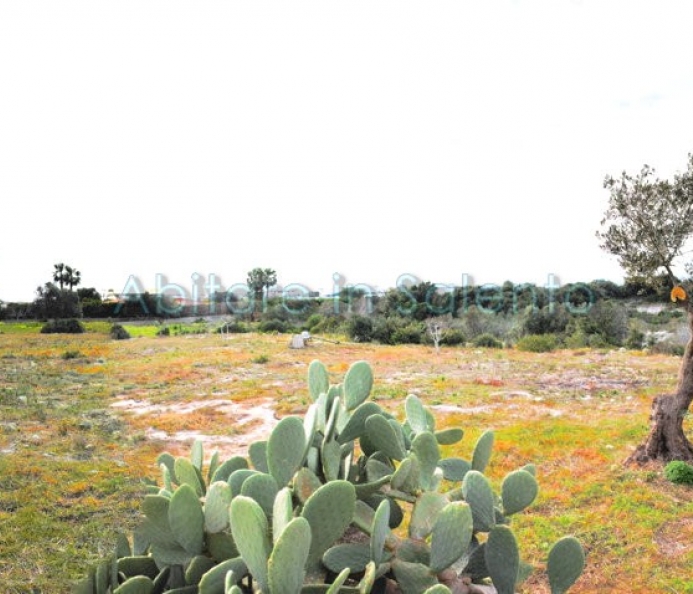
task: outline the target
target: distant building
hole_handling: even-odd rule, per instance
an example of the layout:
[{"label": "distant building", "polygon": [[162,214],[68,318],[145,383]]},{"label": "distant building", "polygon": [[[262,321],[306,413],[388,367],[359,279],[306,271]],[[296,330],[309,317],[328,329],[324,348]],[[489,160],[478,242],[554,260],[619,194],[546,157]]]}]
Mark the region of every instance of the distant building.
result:
[{"label": "distant building", "polygon": [[102,300],[105,303],[117,303],[121,301],[120,297],[112,290],[114,289],[109,289],[103,294],[105,295]]}]

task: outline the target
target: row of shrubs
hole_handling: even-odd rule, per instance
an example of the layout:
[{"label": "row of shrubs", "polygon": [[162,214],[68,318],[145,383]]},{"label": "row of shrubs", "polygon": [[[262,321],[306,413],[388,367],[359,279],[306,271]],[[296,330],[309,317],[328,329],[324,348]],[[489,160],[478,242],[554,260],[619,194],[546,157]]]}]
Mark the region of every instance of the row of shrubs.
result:
[{"label": "row of shrubs", "polygon": [[[232,333],[256,332],[292,334],[307,331],[313,334],[342,334],[357,342],[375,342],[388,345],[407,344],[469,345],[496,348],[512,345],[521,350],[533,352],[547,352],[559,348],[597,348],[624,347],[631,349],[648,348],[656,353],[683,354],[683,340],[661,340],[661,336],[643,332],[649,320],[645,320],[642,312],[627,309],[620,304],[608,301],[598,301],[586,314],[573,314],[561,305],[539,309],[529,308],[518,314],[487,313],[472,306],[462,314],[454,317],[450,315],[418,320],[409,316],[374,313],[336,313],[324,310],[304,316],[290,315],[282,307],[271,307],[255,321],[249,316],[236,316],[221,327],[215,326],[216,331]],[[212,326],[203,318],[199,318],[194,324],[173,323],[161,326],[158,332],[159,336],[207,333]],[[79,332],[84,330],[77,319],[68,319],[48,322],[42,332]],[[644,314],[657,319],[677,320],[681,314],[676,310],[667,310],[665,314]],[[122,334],[124,330],[116,330],[116,334]]]},{"label": "row of shrubs", "polygon": [[[86,331],[84,326],[77,318],[62,319],[50,320],[43,325],[40,332],[44,334],[80,334]],[[131,339],[129,332],[120,324],[113,324],[109,331],[109,335],[116,340]]]}]

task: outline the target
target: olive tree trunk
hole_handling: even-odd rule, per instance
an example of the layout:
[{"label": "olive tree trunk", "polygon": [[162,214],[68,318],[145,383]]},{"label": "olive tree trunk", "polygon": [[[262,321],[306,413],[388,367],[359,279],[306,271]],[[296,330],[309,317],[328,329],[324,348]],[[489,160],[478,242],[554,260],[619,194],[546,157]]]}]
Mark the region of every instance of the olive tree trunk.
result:
[{"label": "olive tree trunk", "polygon": [[693,310],[689,301],[688,306],[688,321],[690,336],[681,362],[676,393],[667,395],[661,395],[654,398],[650,417],[651,425],[650,432],[645,442],[639,446],[632,455],[628,458],[627,462],[645,463],[649,461],[668,462],[674,460],[693,461],[693,447],[685,435],[683,425],[684,418],[693,399]]}]

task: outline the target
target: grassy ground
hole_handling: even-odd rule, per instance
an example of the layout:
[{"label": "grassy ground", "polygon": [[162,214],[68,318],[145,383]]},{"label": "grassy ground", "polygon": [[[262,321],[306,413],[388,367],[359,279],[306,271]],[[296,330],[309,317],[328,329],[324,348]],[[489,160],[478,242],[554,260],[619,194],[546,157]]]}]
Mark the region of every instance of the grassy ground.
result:
[{"label": "grassy ground", "polygon": [[[488,427],[496,431],[496,446],[488,474],[497,484],[506,472],[531,461],[537,465],[541,491],[538,502],[514,522],[524,558],[541,567],[549,544],[563,534],[574,533],[586,547],[589,564],[573,592],[693,592],[693,489],[666,483],[660,468],[627,468],[621,463],[645,434],[651,396],[673,389],[678,363],[676,357],[616,351],[565,351],[540,355],[507,350],[444,348],[438,355],[429,347],[317,343],[304,350],[289,350],[287,336],[235,335],[225,339],[218,335],[155,336],[139,327],[140,337],[127,341],[110,341],[106,326],[90,326],[91,332],[75,336],[39,334],[36,325],[0,325],[0,591],[10,593],[28,592],[55,593],[70,592],[70,581],[83,576],[89,563],[110,550],[116,530],[128,530],[136,524],[145,479],[158,477],[153,463],[160,452],[187,453],[194,430],[208,442],[207,449],[244,453],[249,434],[265,435],[268,409],[276,417],[304,411],[308,404],[305,378],[308,362],[317,357],[325,363],[337,383],[352,362],[363,358],[372,364],[376,378],[375,399],[399,415],[405,395],[415,393],[428,405],[438,405],[438,425],[461,426],[467,433],[461,445],[448,447],[444,454],[469,456],[477,436]],[[528,581],[524,593],[548,591],[540,571]]]}]

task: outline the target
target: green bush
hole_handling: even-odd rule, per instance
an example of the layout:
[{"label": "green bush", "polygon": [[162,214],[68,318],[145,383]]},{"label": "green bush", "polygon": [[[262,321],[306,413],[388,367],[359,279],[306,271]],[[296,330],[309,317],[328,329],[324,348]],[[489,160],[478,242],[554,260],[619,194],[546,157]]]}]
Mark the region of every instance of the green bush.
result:
[{"label": "green bush", "polygon": [[122,325],[118,324],[113,324],[110,330],[110,337],[115,340],[126,340],[131,338],[129,333]]},{"label": "green bush", "polygon": [[[189,458],[162,453],[156,461],[161,473],[161,487],[152,485],[142,504],[142,521],[132,540],[121,536],[113,554],[99,563],[75,591],[81,593],[154,592],[299,594],[303,592],[393,592],[435,594],[469,591],[468,583],[486,584],[501,594],[511,593],[533,569],[520,561],[520,548],[510,525],[514,516],[531,505],[539,492],[535,467],[530,463],[506,474],[497,491],[484,473],[492,455],[493,432],[481,433],[468,458],[444,457],[441,448],[456,444],[464,437],[461,428],[436,429],[436,418],[420,399],[410,394],[405,401],[402,421],[368,399],[374,382],[371,368],[364,361],[353,363],[339,385],[331,385],[327,368],[317,360],[308,367],[308,391],[312,403],[304,417],[285,416],[265,439],[250,444],[247,457],[237,456],[224,460],[215,452],[206,466],[202,443],[194,442]],[[559,539],[550,549],[546,566],[551,591],[566,593],[584,569],[584,551],[574,536]]]},{"label": "green bush", "polygon": [[498,349],[503,348],[503,343],[494,336],[489,334],[481,334],[474,339],[472,343],[475,347],[490,348],[494,348]]},{"label": "green bush", "polygon": [[309,316],[305,322],[304,326],[307,331],[314,332],[314,328],[324,323],[325,318],[322,314],[318,313],[314,313]]},{"label": "green bush", "polygon": [[171,332],[169,327],[167,326],[162,326],[157,331],[155,336],[164,337],[170,336]]},{"label": "green bush", "polygon": [[370,342],[373,338],[373,323],[370,317],[359,315],[355,315],[350,317],[347,323],[347,334],[352,341],[359,342]]},{"label": "green bush", "polygon": [[547,306],[538,310],[530,309],[528,311],[523,326],[524,332],[530,335],[549,334],[558,334],[564,332],[570,320],[570,316],[563,305],[554,306],[552,310]]},{"label": "green bush", "polygon": [[397,344],[420,344],[425,342],[426,331],[424,323],[408,318],[396,316],[390,316],[388,317],[376,317],[373,326],[372,339],[382,344],[396,345]]},{"label": "green bush", "polygon": [[308,319],[309,323],[311,319],[315,320],[316,315],[320,318],[318,322],[311,325],[307,325],[306,329],[314,334],[325,333],[336,333],[342,331],[348,334],[348,329],[344,329],[342,328],[344,321],[342,317],[337,315],[329,315],[315,314]]},{"label": "green bush", "polygon": [[425,341],[426,330],[424,325],[422,322],[412,321],[411,322],[395,329],[392,335],[393,344],[420,344]]},{"label": "green bush", "polygon": [[463,331],[455,328],[451,328],[444,331],[440,341],[441,345],[453,346],[467,343],[466,342],[466,337]]},{"label": "green bush", "polygon": [[607,340],[603,335],[599,334],[590,334],[588,337],[588,347],[596,349],[606,349],[614,345]]},{"label": "green bush", "polygon": [[45,334],[58,333],[64,333],[71,334],[84,333],[85,329],[79,320],[72,318],[68,319],[61,319],[49,321],[41,328],[40,332]]},{"label": "green bush", "polygon": [[273,319],[269,320],[265,320],[260,322],[258,326],[259,331],[265,333],[284,333],[291,332],[291,327],[285,322],[281,320],[277,319]]},{"label": "green bush", "polygon": [[589,342],[589,338],[582,328],[578,328],[565,339],[565,347],[570,348],[577,349],[587,347]]},{"label": "green bush", "polygon": [[379,316],[374,319],[372,336],[372,340],[376,341],[382,344],[395,345],[394,334],[398,328],[404,325],[404,321],[400,317],[394,316]]},{"label": "green bush", "polygon": [[625,342],[624,346],[629,349],[642,349],[645,341],[645,334],[641,331],[635,327],[631,327]]},{"label": "green bush", "polygon": [[[582,316],[577,319],[577,323],[583,328],[586,334],[590,335],[589,346],[621,346],[628,335],[629,330],[628,321],[628,315],[625,307],[617,303],[610,302],[598,301],[590,310],[586,316]],[[599,336],[602,340],[592,339],[592,336]]]},{"label": "green bush", "polygon": [[248,326],[242,322],[235,320],[225,323],[217,329],[216,333],[245,333],[249,332]]},{"label": "green bush", "polygon": [[61,356],[62,359],[67,360],[79,358],[85,356],[78,350],[70,350],[63,352]]},{"label": "green bush", "polygon": [[673,483],[680,484],[693,485],[693,466],[690,465],[682,461],[671,461],[665,467],[664,471],[666,479]]},{"label": "green bush", "polygon": [[536,334],[522,337],[516,344],[516,348],[521,351],[540,353],[554,351],[558,345],[558,341],[556,336],[552,334]]}]

